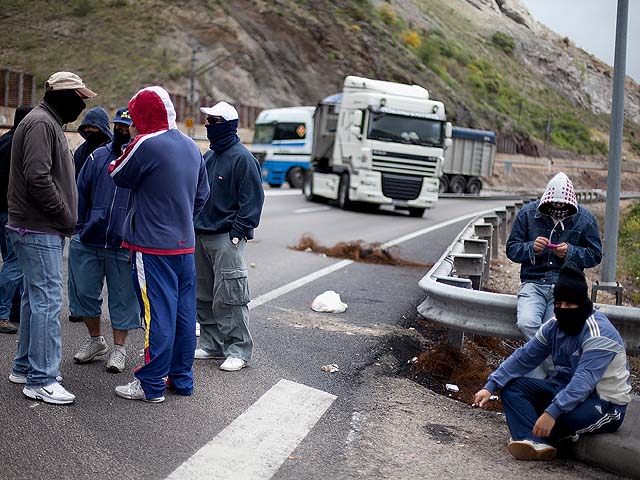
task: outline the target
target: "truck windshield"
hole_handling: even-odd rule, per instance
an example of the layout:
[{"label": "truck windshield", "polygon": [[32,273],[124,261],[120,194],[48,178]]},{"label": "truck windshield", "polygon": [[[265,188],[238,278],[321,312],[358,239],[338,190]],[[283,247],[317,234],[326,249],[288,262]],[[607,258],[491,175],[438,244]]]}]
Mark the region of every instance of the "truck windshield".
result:
[{"label": "truck windshield", "polygon": [[256,123],[253,144],[267,144],[277,140],[302,140],[306,138],[306,127],[304,123],[279,123],[257,124]]},{"label": "truck windshield", "polygon": [[377,113],[371,112],[368,129],[368,138],[371,139],[389,142],[421,145],[438,147],[442,147],[443,122],[436,120],[398,115],[385,113]]}]

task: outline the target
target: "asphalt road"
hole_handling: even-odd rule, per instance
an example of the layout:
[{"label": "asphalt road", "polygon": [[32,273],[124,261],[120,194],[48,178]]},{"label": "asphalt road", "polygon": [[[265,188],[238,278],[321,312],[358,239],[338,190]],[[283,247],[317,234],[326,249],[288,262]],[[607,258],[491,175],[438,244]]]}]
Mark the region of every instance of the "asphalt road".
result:
[{"label": "asphalt road", "polygon": [[[73,478],[164,479],[212,440],[240,443],[252,436],[250,427],[243,436],[242,424],[270,417],[269,401],[260,402],[249,417],[246,411],[283,379],[319,391],[320,402],[305,402],[307,391],[281,390],[283,406],[282,419],[271,428],[279,437],[265,437],[262,442],[246,446],[247,451],[265,451],[265,467],[258,478],[298,479],[326,477],[336,471],[354,434],[354,407],[376,379],[362,373],[372,365],[388,337],[405,330],[407,319],[413,319],[423,294],[416,284],[427,269],[353,263],[257,306],[251,311],[252,331],[256,344],[252,366],[237,373],[222,373],[214,361],[195,361],[196,393],[190,398],[169,395],[162,405],[122,400],[114,395],[114,387],[131,381],[133,367],[141,362],[142,331],[129,336],[127,370],[116,376],[105,371],[106,356],[88,365],[75,365],[72,357],[86,335],[84,325],[67,322],[68,309],[65,304],[62,317],[64,385],[78,397],[74,406],[52,406],[29,400],[7,379],[18,336],[0,335],[0,420],[2,453],[0,479],[60,479]],[[261,225],[247,248],[251,291],[254,299],[324,268],[336,264],[338,260],[289,249],[305,233],[312,233],[323,246],[350,240],[385,242],[481,210],[503,205],[505,201],[442,200],[420,219],[393,212],[368,213],[346,212],[333,207],[306,202],[301,195],[279,195],[267,197]],[[460,221],[401,243],[396,252],[406,259],[427,263],[435,262],[466,221]],[[315,296],[327,290],[337,291],[350,308],[340,315],[314,313],[309,307]],[[219,478],[206,475],[206,462],[219,462],[214,458],[204,457],[191,473],[171,478]],[[241,471],[250,462],[241,455],[227,459]],[[337,363],[340,372],[326,373],[320,369],[322,365]],[[286,448],[275,449],[292,441],[295,448],[287,454]],[[299,422],[302,433],[291,433]],[[228,426],[237,426],[235,438]],[[108,331],[108,320],[103,320],[104,329]],[[233,473],[227,478],[244,478]],[[326,412],[318,406],[324,400]]]}]

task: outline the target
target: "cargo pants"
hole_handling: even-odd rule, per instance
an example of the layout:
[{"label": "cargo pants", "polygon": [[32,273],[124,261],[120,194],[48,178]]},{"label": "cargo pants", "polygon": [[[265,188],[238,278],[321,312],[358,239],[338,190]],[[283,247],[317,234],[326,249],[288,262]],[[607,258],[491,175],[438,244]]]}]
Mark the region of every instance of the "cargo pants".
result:
[{"label": "cargo pants", "polygon": [[250,299],[247,270],[244,255],[246,240],[242,239],[237,245],[233,244],[228,233],[214,235],[197,234],[195,257],[197,280],[196,294],[197,298],[196,307],[198,321],[201,327],[200,348],[215,356],[239,358],[247,362],[251,361],[253,342],[248,326],[249,316],[248,304]]}]

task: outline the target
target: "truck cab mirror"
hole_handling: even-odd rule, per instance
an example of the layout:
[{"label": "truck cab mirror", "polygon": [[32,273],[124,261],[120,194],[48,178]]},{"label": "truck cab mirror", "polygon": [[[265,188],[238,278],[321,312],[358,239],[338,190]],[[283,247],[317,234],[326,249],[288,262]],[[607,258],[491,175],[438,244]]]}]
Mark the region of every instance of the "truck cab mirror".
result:
[{"label": "truck cab mirror", "polygon": [[361,138],[361,129],[359,125],[352,125],[349,130],[350,130],[351,134],[355,136],[359,139]]},{"label": "truck cab mirror", "polygon": [[453,142],[451,138],[445,138],[444,143],[444,147],[446,148],[450,148],[452,146]]},{"label": "truck cab mirror", "polygon": [[452,126],[451,122],[446,122],[445,127],[445,138],[450,139],[452,136]]},{"label": "truck cab mirror", "polygon": [[351,113],[351,125],[360,127],[362,123],[363,116],[363,112],[360,110],[356,110]]}]

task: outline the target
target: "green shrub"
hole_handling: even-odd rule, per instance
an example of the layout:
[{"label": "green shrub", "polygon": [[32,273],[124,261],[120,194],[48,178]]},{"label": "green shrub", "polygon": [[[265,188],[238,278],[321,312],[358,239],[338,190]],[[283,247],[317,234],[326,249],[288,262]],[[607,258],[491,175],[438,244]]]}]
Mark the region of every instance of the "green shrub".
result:
[{"label": "green shrub", "polygon": [[621,273],[629,276],[636,286],[640,286],[640,203],[635,203],[628,212],[621,223],[619,237],[617,263],[620,267]]},{"label": "green shrub", "polygon": [[393,8],[389,3],[385,2],[386,3],[382,3],[378,9],[378,15],[385,24],[392,26],[396,24],[398,20],[397,14]]},{"label": "green shrub", "polygon": [[515,48],[515,43],[513,37],[506,33],[497,31],[492,35],[491,40],[492,44],[502,51],[508,55],[512,54]]}]

